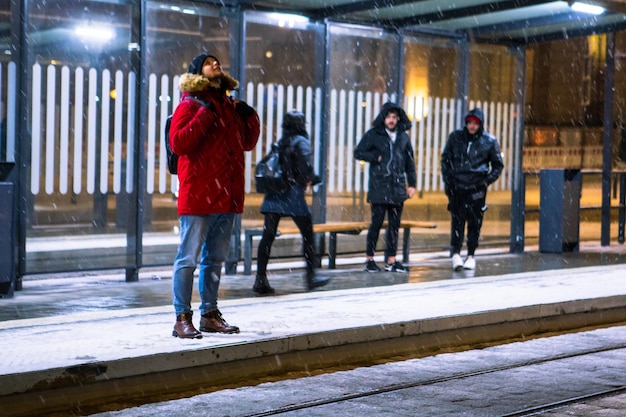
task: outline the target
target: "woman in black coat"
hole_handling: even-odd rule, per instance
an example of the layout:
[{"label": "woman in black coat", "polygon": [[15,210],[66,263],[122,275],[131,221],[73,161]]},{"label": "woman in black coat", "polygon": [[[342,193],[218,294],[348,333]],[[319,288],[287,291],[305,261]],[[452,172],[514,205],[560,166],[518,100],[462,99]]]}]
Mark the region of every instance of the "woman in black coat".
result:
[{"label": "woman in black coat", "polygon": [[318,277],[315,272],[316,262],[313,244],[314,240],[312,218],[309,208],[305,199],[305,192],[313,183],[316,179],[311,162],[311,148],[307,131],[305,117],[301,112],[293,110],[285,114],[282,126],[282,137],[277,144],[279,151],[282,169],[289,181],[290,185],[286,191],[278,193],[266,193],[260,211],[265,216],[264,223],[264,231],[258,248],[257,265],[257,274],[253,287],[253,291],[259,294],[271,294],[276,291],[271,287],[267,278],[267,266],[280,219],[286,216],[291,217],[299,229],[302,235],[304,256],[306,263],[306,275],[308,290],[328,284],[328,277]]}]

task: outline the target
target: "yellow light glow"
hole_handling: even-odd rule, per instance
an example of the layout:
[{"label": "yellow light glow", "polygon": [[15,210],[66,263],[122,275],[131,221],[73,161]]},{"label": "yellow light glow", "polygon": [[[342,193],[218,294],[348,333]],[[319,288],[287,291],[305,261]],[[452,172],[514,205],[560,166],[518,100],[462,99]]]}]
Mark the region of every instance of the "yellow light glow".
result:
[{"label": "yellow light glow", "polygon": [[406,111],[411,120],[414,120],[419,123],[422,119],[427,117],[429,113],[428,102],[428,90],[424,87],[419,88],[415,88],[407,92],[408,103]]}]

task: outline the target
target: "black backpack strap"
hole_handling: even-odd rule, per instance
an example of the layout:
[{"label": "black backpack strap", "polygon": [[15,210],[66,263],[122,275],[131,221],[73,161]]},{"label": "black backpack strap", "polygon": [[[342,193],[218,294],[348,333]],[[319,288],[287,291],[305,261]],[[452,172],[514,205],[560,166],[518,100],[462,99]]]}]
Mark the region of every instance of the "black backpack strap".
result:
[{"label": "black backpack strap", "polygon": [[297,162],[297,158],[298,150],[297,152],[298,142],[302,139],[298,136],[293,136],[287,139],[280,139],[283,140],[289,140],[289,143],[285,146],[281,148],[281,161],[284,161],[285,165],[283,166],[283,170],[288,180],[293,183],[299,182],[297,177],[296,179],[296,175],[298,171]]},{"label": "black backpack strap", "polygon": [[186,96],[182,99],[185,100],[191,100],[195,101],[201,105],[201,106],[206,107],[213,111],[217,117],[217,112],[215,107],[212,102],[207,102],[197,97],[193,96]]}]

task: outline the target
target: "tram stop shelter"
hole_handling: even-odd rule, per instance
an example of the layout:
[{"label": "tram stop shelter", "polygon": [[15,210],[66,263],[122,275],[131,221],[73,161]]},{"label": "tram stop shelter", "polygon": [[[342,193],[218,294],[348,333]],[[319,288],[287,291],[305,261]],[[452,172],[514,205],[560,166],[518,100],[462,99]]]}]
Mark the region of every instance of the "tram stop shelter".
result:
[{"label": "tram stop shelter", "polygon": [[[217,6],[232,20],[230,41],[231,48],[230,65],[231,73],[241,81],[245,72],[245,12],[263,12],[298,15],[316,24],[317,57],[316,82],[322,89],[322,108],[330,109],[328,82],[330,47],[329,24],[345,24],[348,31],[356,30],[360,27],[379,28],[382,33],[392,33],[400,38],[418,35],[457,42],[459,51],[453,72],[457,78],[455,96],[463,104],[462,115],[468,106],[470,45],[483,43],[507,46],[515,58],[515,100],[520,108],[517,118],[523,126],[515,131],[520,137],[524,135],[523,125],[525,96],[526,48],[539,43],[606,33],[604,87],[602,193],[602,245],[609,245],[610,198],[614,88],[616,62],[615,41],[616,33],[626,28],[626,1],[597,1],[580,2],[528,0],[467,1],[429,0],[266,0],[260,1],[229,0],[201,2]],[[7,271],[0,271],[0,292],[11,293],[15,281],[15,289],[20,289],[20,281],[25,272],[27,220],[23,214],[32,210],[30,162],[31,143],[28,139],[32,128],[28,120],[30,100],[25,92],[31,90],[32,82],[27,75],[32,70],[25,51],[28,47],[22,16],[29,12],[25,1],[11,5],[11,42],[16,66],[10,73],[17,87],[9,89],[14,100],[8,100],[8,136],[13,147],[7,147],[5,159],[16,164],[6,181],[16,185],[8,248],[15,248],[15,264]],[[524,226],[525,204],[522,158],[523,137],[519,139],[514,153],[510,245],[511,252],[518,253],[524,251]],[[127,253],[124,266],[128,282],[136,280],[139,268],[143,266],[141,249],[144,218],[140,208],[143,195],[134,191],[129,200],[130,214],[126,228]],[[141,44],[145,40],[146,22],[138,18],[151,2],[145,1],[130,6],[133,19],[131,34],[139,43],[126,45],[130,65],[139,69],[135,87],[142,99],[146,96],[148,48]],[[135,117],[134,166],[141,167],[145,159],[146,137],[149,130],[140,117]],[[324,182],[313,195],[313,216],[316,223],[325,222],[327,188]],[[328,160],[326,142],[331,120],[330,110],[325,110],[321,122],[320,172],[326,172]],[[404,92],[403,53],[398,53],[399,61],[393,67],[398,73],[389,75],[397,80],[395,96],[402,99]],[[136,113],[143,116],[149,112],[147,100],[136,100]],[[134,190],[145,190],[145,178],[133,173]],[[38,37],[31,33],[30,40],[45,39],[46,33]]]}]

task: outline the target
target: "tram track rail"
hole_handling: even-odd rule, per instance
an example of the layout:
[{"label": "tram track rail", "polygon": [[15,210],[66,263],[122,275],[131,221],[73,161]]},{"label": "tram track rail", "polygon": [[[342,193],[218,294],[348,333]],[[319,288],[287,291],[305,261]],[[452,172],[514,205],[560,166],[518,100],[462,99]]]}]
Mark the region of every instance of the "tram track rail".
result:
[{"label": "tram track rail", "polygon": [[620,394],[626,393],[626,385],[611,389],[574,397],[567,399],[551,403],[533,407],[501,415],[500,417],[525,417],[536,416],[565,407],[572,405],[583,403],[590,400],[594,400]]},{"label": "tram track rail", "polygon": [[[348,370],[402,360],[432,357],[440,354],[466,351],[613,326],[626,323],[626,295],[577,299],[552,303],[541,303],[458,314],[350,327],[310,333],[304,332],[277,338],[262,337],[248,342],[190,349],[182,353],[178,351],[119,358],[68,368],[63,367],[38,369],[31,372],[5,375],[2,379],[5,387],[28,383],[27,389],[2,396],[0,410],[14,417],[32,416],[83,415],[184,398],[234,388],[254,386],[265,382],[291,380],[304,376],[334,373],[337,369]],[[280,403],[262,408],[279,415]],[[253,413],[259,410],[248,410],[240,414]],[[344,396],[335,401],[350,400]],[[132,317],[126,321],[134,322]]]},{"label": "tram track rail", "polygon": [[[275,408],[270,410],[243,415],[238,417],[270,417],[296,411],[301,411],[318,407],[371,397],[403,390],[428,386],[468,378],[532,366],[579,357],[601,353],[626,349],[626,343],[583,350],[576,352],[553,355],[547,357],[530,360],[469,372],[464,372],[425,380],[392,385],[350,394],[314,400]],[[503,414],[499,417],[522,417],[531,416],[588,400],[596,399],[626,392],[626,384],[614,388],[572,397]]]}]

